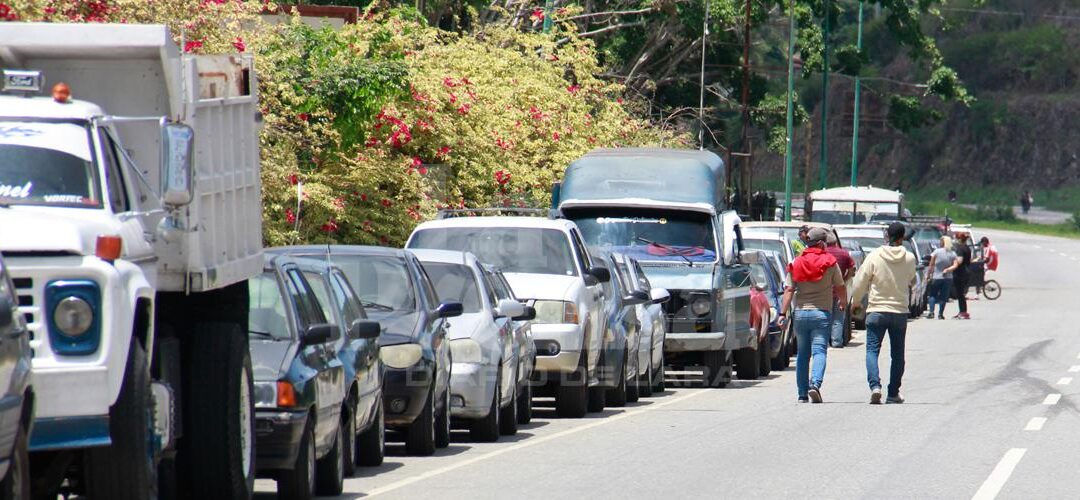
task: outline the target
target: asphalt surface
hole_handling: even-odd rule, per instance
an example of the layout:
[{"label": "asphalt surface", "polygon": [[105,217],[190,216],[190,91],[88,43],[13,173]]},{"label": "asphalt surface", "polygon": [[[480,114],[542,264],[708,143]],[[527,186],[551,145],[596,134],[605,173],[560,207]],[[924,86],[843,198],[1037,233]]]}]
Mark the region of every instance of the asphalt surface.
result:
[{"label": "asphalt surface", "polygon": [[[970,301],[971,320],[914,320],[909,323],[903,405],[871,406],[865,376],[863,331],[847,349],[830,349],[822,404],[797,404],[793,367],[756,381],[736,381],[724,389],[685,387],[580,420],[559,419],[546,409],[517,435],[492,444],[470,443],[467,433],[456,433],[451,447],[432,457],[405,457],[401,443],[391,443],[383,466],[363,469],[346,481],[346,498],[575,498],[1074,498],[1080,496],[1080,411],[1080,299],[1080,241],[977,230],[975,236],[989,235],[1001,253],[1002,265],[992,276],[1004,287],[1000,299]],[[274,481],[259,480],[259,498],[273,498]],[[887,345],[880,360],[884,382],[889,365]],[[945,315],[956,315],[956,303],[950,303]]]},{"label": "asphalt surface", "polygon": [[[1017,218],[1023,221],[1036,224],[1053,225],[1067,222],[1071,219],[1071,214],[1064,212],[1051,210],[1040,206],[1032,206],[1027,214],[1024,213],[1020,205],[1011,207]],[[978,205],[970,204],[964,204],[963,206],[968,208],[975,209]]]}]

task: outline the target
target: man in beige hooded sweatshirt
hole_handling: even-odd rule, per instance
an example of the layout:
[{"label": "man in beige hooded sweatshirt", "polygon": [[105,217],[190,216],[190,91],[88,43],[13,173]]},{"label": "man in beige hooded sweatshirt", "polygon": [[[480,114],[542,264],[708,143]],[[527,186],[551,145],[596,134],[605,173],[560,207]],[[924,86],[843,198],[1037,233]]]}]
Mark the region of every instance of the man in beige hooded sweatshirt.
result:
[{"label": "man in beige hooded sweatshirt", "polygon": [[881,382],[879,376],[878,361],[881,344],[886,334],[890,337],[891,367],[886,403],[903,403],[904,399],[899,391],[905,366],[904,349],[907,323],[910,288],[915,282],[916,274],[915,258],[903,245],[906,230],[903,224],[894,221],[887,229],[887,244],[872,252],[854,278],[852,304],[861,304],[863,297],[869,292],[866,321],[866,362],[867,378],[871,392],[870,404],[881,404]]}]

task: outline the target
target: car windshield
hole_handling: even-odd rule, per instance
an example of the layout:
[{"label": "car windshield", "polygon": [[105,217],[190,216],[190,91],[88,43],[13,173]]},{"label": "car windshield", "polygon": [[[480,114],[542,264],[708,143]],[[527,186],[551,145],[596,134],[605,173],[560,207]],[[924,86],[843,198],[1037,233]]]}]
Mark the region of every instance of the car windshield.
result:
[{"label": "car windshield", "polygon": [[623,254],[641,261],[675,261],[712,262],[716,260],[716,243],[711,216],[703,213],[668,210],[658,210],[604,209],[601,214],[591,210],[572,211],[569,216],[578,226],[587,245],[609,251]]},{"label": "car windshield", "polygon": [[481,311],[481,302],[478,285],[475,276],[470,268],[464,265],[457,264],[430,262],[424,262],[423,264],[436,290],[439,300],[448,301],[458,301],[462,303],[465,313],[476,313]]},{"label": "car windshield", "polygon": [[743,237],[744,247],[749,250],[763,250],[776,252],[782,260],[786,263],[787,255],[785,251],[785,244],[783,241],[770,239],[759,239],[752,237],[744,236]]},{"label": "car windshield", "polygon": [[343,255],[332,255],[331,259],[336,266],[343,271],[347,279],[357,295],[370,319],[377,320],[390,316],[414,311],[416,302],[412,281],[409,276],[404,258],[391,256]]},{"label": "car windshield", "polygon": [[567,235],[560,230],[541,228],[494,227],[454,227],[425,229],[416,232],[409,243],[409,248],[421,248],[471,252],[482,262],[496,267],[505,273],[555,274],[575,277],[577,273]]},{"label": "car windshield", "polygon": [[289,339],[291,335],[288,325],[288,315],[283,294],[274,274],[270,272],[267,272],[248,280],[249,296],[249,316],[248,331],[251,338],[272,339]]},{"label": "car windshield", "polygon": [[810,221],[834,224],[860,224],[868,222],[889,221],[898,219],[901,211],[900,204],[895,202],[843,201],[814,200],[810,217]]},{"label": "car windshield", "polygon": [[94,165],[89,131],[85,125],[71,123],[0,120],[0,204],[42,205],[87,208],[102,208],[101,193]]}]

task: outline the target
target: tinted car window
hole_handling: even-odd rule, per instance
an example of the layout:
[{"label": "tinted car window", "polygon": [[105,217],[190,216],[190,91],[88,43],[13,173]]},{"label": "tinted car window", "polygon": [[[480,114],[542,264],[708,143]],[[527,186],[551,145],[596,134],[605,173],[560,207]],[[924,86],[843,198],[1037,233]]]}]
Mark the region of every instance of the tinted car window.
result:
[{"label": "tinted car window", "polygon": [[426,300],[430,305],[435,306],[439,305],[441,302],[436,292],[429,276],[423,266],[418,261],[414,261],[419,275],[419,285]]},{"label": "tinted car window", "polygon": [[472,271],[469,267],[459,264],[437,263],[425,263],[424,266],[433,283],[437,294],[440,300],[458,301],[462,303],[465,313],[476,313],[481,311],[481,300],[478,284]]},{"label": "tinted car window", "polygon": [[342,270],[361,302],[369,317],[378,320],[392,313],[409,312],[416,310],[412,281],[406,267],[406,263],[401,257],[387,256],[354,256],[334,258],[334,264]]},{"label": "tinted car window", "polygon": [[316,304],[309,286],[297,270],[291,268],[286,274],[290,283],[290,291],[299,310],[301,319],[300,323],[302,328],[306,330],[311,325],[327,323],[328,319],[323,312],[320,305]]},{"label": "tinted car window", "polygon": [[363,309],[353,291],[344,276],[335,271],[331,276],[331,287],[334,293],[338,305],[344,316],[345,324],[350,325],[358,319],[366,319]]},{"label": "tinted car window", "polygon": [[493,265],[506,272],[519,273],[552,274],[576,276],[577,272],[569,242],[563,232],[553,229],[531,228],[495,227],[478,228],[462,227],[426,229],[416,232],[409,244],[410,248],[438,249],[471,252],[482,262]]},{"label": "tinted car window", "polygon": [[284,299],[274,273],[267,272],[248,280],[249,296],[249,319],[248,330],[251,335],[261,337],[268,335],[276,339],[289,339],[291,335],[288,325],[288,316]]},{"label": "tinted car window", "polygon": [[327,322],[336,322],[339,315],[335,313],[336,305],[336,301],[332,298],[329,286],[325,279],[321,274],[310,272],[303,272],[304,275],[309,284],[316,299],[317,304],[323,315],[327,320]]}]

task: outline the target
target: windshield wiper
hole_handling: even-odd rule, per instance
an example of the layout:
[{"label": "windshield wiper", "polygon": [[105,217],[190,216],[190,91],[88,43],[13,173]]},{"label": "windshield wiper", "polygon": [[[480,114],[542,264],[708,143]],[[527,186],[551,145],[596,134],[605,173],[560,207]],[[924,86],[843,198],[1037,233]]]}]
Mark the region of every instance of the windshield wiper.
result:
[{"label": "windshield wiper", "polygon": [[676,255],[682,258],[691,267],[693,267],[693,262],[679,250],[669,245],[653,241],[641,236],[636,236],[635,239],[644,243],[655,246],[668,251],[669,255]]},{"label": "windshield wiper", "polygon": [[253,334],[262,337],[272,339],[276,339],[278,338],[268,332],[257,331],[253,330],[249,330],[249,334]]},{"label": "windshield wiper", "polygon": [[391,312],[395,310],[393,307],[373,302],[361,301],[361,305],[366,308],[371,308],[384,311]]}]

